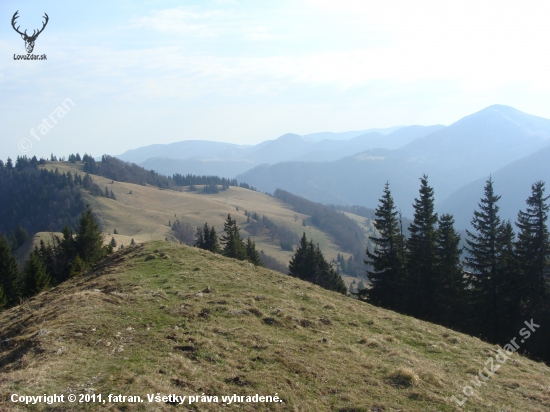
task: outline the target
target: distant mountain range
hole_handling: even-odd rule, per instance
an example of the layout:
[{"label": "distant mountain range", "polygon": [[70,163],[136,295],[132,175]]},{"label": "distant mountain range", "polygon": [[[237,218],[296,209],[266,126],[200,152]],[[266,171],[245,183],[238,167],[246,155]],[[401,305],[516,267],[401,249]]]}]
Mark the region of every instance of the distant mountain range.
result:
[{"label": "distant mountain range", "polygon": [[214,174],[225,177],[233,177],[261,164],[273,164],[292,160],[303,161],[331,161],[370,149],[378,148],[395,149],[444,127],[440,125],[433,126],[413,126],[340,133],[316,133],[302,136],[290,133],[273,140],[268,140],[254,146],[246,146],[229,143],[194,140],[183,141],[164,145],[156,144],[128,151],[117,157],[123,160],[139,164],[145,168],[169,175],[176,173],[187,174]]},{"label": "distant mountain range", "polygon": [[384,185],[388,180],[397,205],[405,216],[412,216],[412,204],[418,193],[419,179],[426,172],[435,191],[436,202],[439,212],[453,212],[459,228],[467,227],[482,194],[485,180],[492,174],[497,192],[502,195],[501,210],[503,218],[515,220],[518,209],[523,208],[532,183],[536,180],[550,180],[550,127],[550,120],[527,114],[508,106],[494,105],[461,119],[447,127],[441,125],[396,127],[387,129],[336,133],[324,132],[301,136],[290,133],[254,146],[245,146],[226,143],[202,141],[185,141],[164,145],[153,145],[129,151],[117,157],[169,175],[175,173],[212,174],[236,178],[269,193],[280,188],[318,202],[376,207]]},{"label": "distant mountain range", "polygon": [[395,126],[397,127],[383,128],[374,128],[361,131],[352,131],[336,133],[332,132],[321,132],[303,135],[301,136],[306,140],[310,141],[335,140],[348,140],[369,133],[378,133],[383,135],[387,135],[395,131],[404,127],[405,126]]},{"label": "distant mountain range", "polygon": [[[497,189],[505,186],[511,197],[521,196],[515,205],[503,205],[503,218],[515,219],[517,213],[516,206],[523,203],[533,180],[544,179],[544,174],[535,168],[531,161],[527,159],[499,173],[495,173],[509,164],[548,147],[550,140],[550,120],[526,114],[510,107],[495,105],[462,119],[447,127],[439,129],[396,150],[374,149],[335,161],[322,163],[306,162],[291,162],[259,166],[240,175],[236,179],[245,181],[263,190],[271,191],[278,187],[323,203],[357,204],[369,207],[376,207],[384,185],[388,180],[396,202],[405,216],[412,216],[413,211],[412,204],[418,193],[419,177],[424,173],[428,174],[430,183],[434,188],[439,212],[452,211],[461,227],[466,227],[483,192],[483,182],[493,172]],[[550,164],[549,151],[543,151],[535,158],[540,159],[540,168],[544,170],[544,163]],[[470,183],[474,185],[461,189],[472,194],[467,200],[462,194],[452,194]],[[497,182],[501,175],[503,182]],[[514,172],[516,168],[522,173]]]}]

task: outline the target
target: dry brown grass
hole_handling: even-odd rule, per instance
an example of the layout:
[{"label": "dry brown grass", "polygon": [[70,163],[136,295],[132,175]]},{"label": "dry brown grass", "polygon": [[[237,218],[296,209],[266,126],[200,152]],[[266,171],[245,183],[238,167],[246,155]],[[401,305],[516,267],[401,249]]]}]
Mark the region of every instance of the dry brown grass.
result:
[{"label": "dry brown grass", "polygon": [[[195,192],[164,190],[154,187],[119,182],[93,175],[93,179],[102,190],[106,187],[116,195],[116,200],[91,196],[85,193],[85,201],[89,203],[101,222],[108,240],[113,236],[119,245],[129,245],[132,238],[137,242],[156,240],[173,239],[173,233],[167,224],[177,219],[183,222],[188,222],[195,227],[207,221],[220,233],[223,229],[223,224],[229,212],[242,228],[246,223],[245,210],[266,216],[277,224],[282,224],[300,236],[305,232],[308,238],[319,244],[325,256],[329,259],[336,259],[338,252],[347,258],[349,254],[341,250],[327,234],[311,226],[303,227],[302,222],[307,216],[293,211],[290,206],[273,197],[260,193],[232,186],[226,191],[222,191],[217,194],[206,194]],[[258,248],[286,265],[292,256],[292,252],[282,250],[277,241],[274,242],[267,235],[252,237]],[[58,168],[60,172],[82,173],[82,163],[56,162],[45,165],[49,169]],[[242,229],[241,234],[247,238],[248,233]],[[119,234],[113,235],[115,227]],[[354,278],[344,279],[349,283]]]},{"label": "dry brown grass", "polygon": [[[449,398],[460,393],[496,348],[477,339],[437,326],[368,305],[281,274],[199,250],[162,241],[157,241],[119,251],[94,271],[70,281],[0,314],[0,391],[3,397],[0,409],[23,410],[8,402],[10,393],[33,395],[45,393],[90,393],[138,395],[145,399],[147,393],[190,395],[205,393],[212,395],[280,395],[285,403],[259,405],[243,404],[224,407],[218,404],[187,405],[183,410],[215,411],[234,408],[239,410],[344,411],[461,411]],[[514,354],[494,377],[479,389],[465,406],[468,411],[544,411],[550,409],[550,368]],[[103,405],[106,410],[173,410],[169,404]],[[60,410],[100,409],[95,405],[80,405],[72,409],[66,404]]]}]

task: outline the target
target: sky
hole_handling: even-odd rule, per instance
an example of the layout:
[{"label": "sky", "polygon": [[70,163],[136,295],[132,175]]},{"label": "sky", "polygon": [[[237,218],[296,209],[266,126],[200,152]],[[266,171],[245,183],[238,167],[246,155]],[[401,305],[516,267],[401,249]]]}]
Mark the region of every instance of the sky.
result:
[{"label": "sky", "polygon": [[[194,139],[253,144],[288,133],[305,134],[326,131],[338,132],[415,124],[448,124],[493,104],[505,104],[534,115],[550,118],[550,5],[547,1],[467,0],[456,1],[400,0],[295,0],[107,1],[0,1],[0,157],[66,155],[70,153],[120,154],[127,150],[151,144]],[[36,41],[33,54],[47,56],[47,60],[14,60],[14,55],[26,55],[24,40],[11,26],[12,16],[18,10],[17,26],[29,33],[42,27],[44,12],[50,17],[47,25]]]}]

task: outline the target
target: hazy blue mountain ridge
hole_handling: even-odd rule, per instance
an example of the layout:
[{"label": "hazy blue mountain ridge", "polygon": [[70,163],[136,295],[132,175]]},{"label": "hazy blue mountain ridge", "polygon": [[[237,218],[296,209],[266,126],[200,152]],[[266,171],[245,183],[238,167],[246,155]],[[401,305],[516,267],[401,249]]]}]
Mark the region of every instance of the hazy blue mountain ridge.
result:
[{"label": "hazy blue mountain ridge", "polygon": [[[315,201],[348,204],[355,204],[375,208],[384,185],[388,180],[397,205],[405,215],[412,216],[412,204],[418,193],[419,177],[425,173],[429,175],[429,182],[434,188],[437,203],[441,203],[455,191],[473,181],[483,179],[512,162],[534,153],[548,145],[550,141],[550,120],[526,114],[510,107],[495,105],[468,116],[445,128],[439,129],[396,150],[370,150],[335,161],[319,164],[313,162],[287,163],[252,169],[238,176],[238,180],[246,181],[262,190],[271,191],[278,187],[309,198]],[[290,176],[296,176],[291,181]]]},{"label": "hazy blue mountain ridge", "polygon": [[139,164],[149,159],[156,157],[163,157],[177,159],[182,159],[201,158],[205,157],[212,158],[222,158],[230,160],[243,158],[241,153],[247,150],[250,146],[246,146],[229,143],[211,141],[193,140],[188,140],[167,144],[158,144],[150,145],[126,151],[124,154],[114,156],[122,160]]},{"label": "hazy blue mountain ridge", "polygon": [[308,134],[301,136],[310,141],[335,140],[347,140],[355,138],[355,137],[370,133],[379,133],[383,135],[387,135],[406,126],[394,126],[396,127],[382,128],[374,128],[361,131],[336,132],[321,132]]},{"label": "hazy blue mountain ridge", "polygon": [[[446,127],[441,125],[433,126],[414,126],[402,127],[386,135],[376,132],[365,133],[348,140],[323,140],[319,141],[309,140],[305,136],[289,133],[272,140],[268,140],[254,146],[242,146],[229,143],[192,140],[163,145],[152,145],[128,151],[117,157],[123,160],[134,162],[148,169],[167,174],[180,173],[202,174],[206,171],[212,170],[212,174],[216,174],[226,177],[233,177],[257,165],[264,164],[274,164],[280,162],[297,160],[324,161],[336,160],[368,149],[379,148],[398,148],[410,142],[431,132]],[[340,137],[348,133],[352,135],[360,132],[326,133]],[[323,133],[316,133],[317,137]]]},{"label": "hazy blue mountain ridge", "polygon": [[[496,194],[502,196],[498,203],[500,210],[500,216],[506,220],[516,221],[517,214],[520,209],[525,211],[526,205],[525,200],[531,195],[531,185],[536,181],[541,180],[546,182],[546,195],[550,195],[550,145],[535,153],[513,162],[498,170],[491,176],[494,182],[493,186]],[[438,209],[454,215],[458,227],[469,227],[473,214],[473,210],[478,208],[478,204],[483,195],[483,189],[488,176],[474,181],[460,188],[452,194],[439,205]]]}]

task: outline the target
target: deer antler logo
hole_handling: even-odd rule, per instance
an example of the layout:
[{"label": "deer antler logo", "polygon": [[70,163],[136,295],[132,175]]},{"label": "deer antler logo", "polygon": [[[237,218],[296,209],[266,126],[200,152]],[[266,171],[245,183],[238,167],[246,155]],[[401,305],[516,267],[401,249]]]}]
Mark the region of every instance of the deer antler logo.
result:
[{"label": "deer antler logo", "polygon": [[44,21],[43,26],[39,31],[34,30],[31,36],[27,35],[27,30],[24,32],[19,31],[19,26],[15,28],[16,20],[19,16],[17,10],[12,17],[12,26],[15,31],[20,34],[22,38],[25,42],[25,46],[28,54],[32,53],[34,48],[35,42],[39,34],[43,31],[47,24],[49,20],[48,14],[44,13],[45,23]]}]

